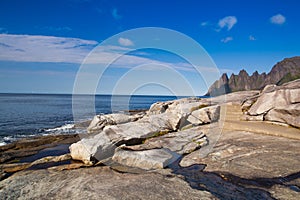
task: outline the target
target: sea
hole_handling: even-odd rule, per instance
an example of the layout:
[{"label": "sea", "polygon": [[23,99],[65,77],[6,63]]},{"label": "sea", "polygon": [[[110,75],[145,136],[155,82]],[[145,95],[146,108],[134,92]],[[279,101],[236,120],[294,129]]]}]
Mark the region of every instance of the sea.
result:
[{"label": "sea", "polygon": [[125,112],[129,110],[144,110],[149,108],[154,103],[160,101],[165,101],[177,99],[179,97],[173,96],[145,96],[137,95],[129,96],[93,95],[94,101],[93,103],[94,109],[93,113],[88,107],[86,103],[90,103],[91,95],[80,95],[79,97],[80,101],[76,100],[76,112],[80,114],[80,118],[75,121],[73,116],[74,110],[72,104],[72,94],[0,94],[0,146],[13,142],[20,139],[40,135],[63,134],[74,134],[84,132],[86,129],[74,128],[76,123],[80,121],[84,122],[92,119],[95,114],[108,114],[114,112]]}]

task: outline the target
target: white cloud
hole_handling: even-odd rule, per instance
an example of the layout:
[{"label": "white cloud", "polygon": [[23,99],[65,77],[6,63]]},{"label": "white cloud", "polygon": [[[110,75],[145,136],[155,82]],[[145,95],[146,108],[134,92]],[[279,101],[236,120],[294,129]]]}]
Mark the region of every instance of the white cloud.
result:
[{"label": "white cloud", "polygon": [[121,37],[121,39],[120,37],[118,41],[120,45],[125,46],[134,46],[134,44],[130,39],[124,38]]},{"label": "white cloud", "polygon": [[271,23],[280,25],[285,23],[286,21],[286,20],[285,16],[281,15],[282,14],[278,14],[273,16],[270,18],[270,21]]},{"label": "white cloud", "polygon": [[117,8],[114,8],[111,13],[114,19],[118,20],[122,18],[122,17],[118,12]]},{"label": "white cloud", "polygon": [[226,17],[225,17],[219,20],[218,25],[220,30],[224,28],[227,28],[228,31],[232,29],[233,27],[237,22],[237,18],[234,16],[228,16]]},{"label": "white cloud", "polygon": [[[69,38],[48,36],[30,35],[22,35],[0,34],[0,60],[4,61],[27,62],[37,62],[66,63],[74,63],[81,64],[89,53],[93,50],[93,52],[84,63],[89,64],[111,64],[111,67],[126,68],[130,68],[146,64],[163,65],[172,67],[175,69],[185,71],[194,71],[191,65],[183,63],[176,63],[159,61],[151,58],[144,57],[148,53],[140,52],[133,54],[123,54],[126,52],[134,50],[127,47],[109,45],[103,46],[97,46],[98,42],[90,40],[86,40],[75,38]],[[112,65],[110,61],[114,61]],[[150,68],[146,70],[152,70]]]},{"label": "white cloud", "polygon": [[59,32],[64,31],[69,32],[67,31],[72,31],[72,29],[71,28],[67,26],[59,27],[50,26],[46,26],[44,27],[37,27],[40,29],[44,30],[55,31]]},{"label": "white cloud", "polygon": [[233,40],[233,37],[227,37],[222,39],[221,40],[222,43],[227,43]]},{"label": "white cloud", "polygon": [[209,22],[207,21],[203,22],[199,25],[204,26],[208,26],[209,24]]},{"label": "white cloud", "polygon": [[2,27],[0,27],[0,33],[7,33],[7,29]]},{"label": "white cloud", "polygon": [[69,38],[48,36],[32,35],[22,35],[4,34],[0,34],[0,60],[4,60],[24,62],[60,62],[81,63],[85,56],[99,43],[91,40],[86,40],[75,38]]},{"label": "white cloud", "polygon": [[256,39],[254,36],[250,35],[249,38],[250,41],[255,41]]}]

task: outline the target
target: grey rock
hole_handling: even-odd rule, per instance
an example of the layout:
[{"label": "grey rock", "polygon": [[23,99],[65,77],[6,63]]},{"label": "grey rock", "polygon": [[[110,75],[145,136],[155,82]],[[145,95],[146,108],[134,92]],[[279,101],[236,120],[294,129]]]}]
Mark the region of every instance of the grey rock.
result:
[{"label": "grey rock", "polygon": [[281,108],[275,108],[271,110],[265,115],[264,119],[268,121],[280,122],[286,124],[288,124],[292,126],[300,128],[300,105],[295,104],[291,104]]},{"label": "grey rock", "polygon": [[94,117],[87,129],[89,133],[90,132],[101,131],[105,126],[119,124],[127,123],[128,122],[133,121],[133,118],[129,115],[118,113],[113,113],[115,114],[99,115],[94,116]]},{"label": "grey rock", "polygon": [[180,119],[178,116],[173,116],[167,113],[163,113],[158,115],[144,117],[144,118],[135,122],[131,122],[123,124],[107,126],[97,135],[86,138],[84,138],[80,141],[71,145],[70,150],[72,158],[76,160],[80,160],[89,165],[94,159],[99,161],[107,158],[113,155],[113,153],[116,147],[122,144],[132,144],[141,143],[141,141],[145,139],[153,136],[161,131],[170,130],[176,129],[176,127]]},{"label": "grey rock", "polygon": [[[247,113],[250,117],[247,118],[250,120],[255,119],[259,119],[274,122],[279,122],[288,124],[296,127],[300,127],[299,113],[300,107],[300,79],[287,83],[286,83],[281,86],[270,85],[265,87],[255,103],[251,107]],[[263,118],[261,117],[263,114]],[[252,117],[257,116],[259,117]]]},{"label": "grey rock", "polygon": [[262,114],[260,115],[251,116],[249,115],[243,115],[241,118],[241,120],[248,121],[263,121],[264,119],[264,115]]},{"label": "grey rock", "polygon": [[121,148],[117,148],[112,159],[114,161],[124,165],[132,167],[136,167],[147,170],[156,169],[162,169],[169,165],[175,161],[180,157],[179,155],[167,149],[153,149],[141,151],[136,151],[124,150]]},{"label": "grey rock", "polygon": [[[110,140],[110,138],[104,133],[106,132],[102,132],[98,134],[90,137],[81,139],[80,141],[72,144],[69,148],[72,159],[76,160],[80,160],[84,162],[86,164],[93,164],[94,161],[95,163],[95,156],[99,157],[97,160],[105,159],[106,158],[110,156],[112,156],[113,152],[116,147],[114,145]],[[101,157],[99,154],[98,148],[99,149],[101,149]]]},{"label": "grey rock", "polygon": [[192,189],[187,182],[175,176],[167,176],[156,173],[145,173],[141,174],[123,173],[119,173],[112,170],[108,167],[93,167],[91,168],[84,168],[72,170],[59,171],[55,170],[29,170],[20,172],[0,182],[0,199],[79,199],[89,199],[93,200],[104,199],[146,199],[150,200],[163,199],[205,199],[203,200],[217,199],[209,192]]},{"label": "grey rock", "polygon": [[220,116],[220,106],[218,105],[214,105],[216,106],[211,106],[199,109],[194,111],[188,116],[187,121],[194,125],[198,125],[210,123],[214,122],[218,120]]},{"label": "grey rock", "polygon": [[[167,102],[166,104],[162,103],[157,103],[152,106],[152,111],[137,121],[124,123],[123,122],[128,121],[130,117],[122,115],[104,115],[106,122],[110,119],[111,121],[103,124],[101,120],[99,121],[96,117],[91,124],[91,127],[95,127],[96,131],[100,127],[104,130],[96,135],[90,136],[88,138],[84,138],[80,141],[71,145],[70,150],[72,158],[76,160],[80,160],[87,164],[89,164],[113,156],[115,148],[123,144],[132,145],[141,143],[143,140],[159,135],[160,132],[176,131],[188,123],[187,119],[190,114],[204,106],[207,106],[207,100],[202,101],[198,98],[188,98]],[[220,108],[216,106],[203,110],[203,111],[206,118],[201,120],[205,123],[216,120],[219,112]],[[199,145],[192,143],[186,146],[191,146],[184,151],[192,151],[191,148],[198,148]],[[159,108],[165,105],[169,106],[163,111]],[[122,124],[112,125],[107,125],[115,122],[119,122]],[[158,110],[160,110],[158,114],[154,114]],[[198,113],[194,113],[196,118]],[[201,111],[199,115],[200,118]]]},{"label": "grey rock", "polygon": [[134,151],[141,151],[145,150],[161,148],[165,148],[177,153],[178,154],[182,155],[190,153],[204,146],[208,143],[208,141],[206,137],[202,132],[200,127],[195,127],[190,129],[182,131],[168,133],[164,135],[148,139],[142,144],[138,145],[130,146],[126,146],[122,148]]},{"label": "grey rock", "polygon": [[173,103],[170,101],[167,102],[157,102],[151,105],[150,109],[148,111],[148,115],[154,115],[163,113],[167,110],[169,105]]},{"label": "grey rock", "polygon": [[241,104],[247,99],[251,98],[259,94],[261,92],[258,90],[252,90],[250,91],[243,91],[235,92],[224,95],[219,96],[210,98],[209,101],[210,99],[211,104],[215,105],[216,104],[232,103],[236,103]]}]

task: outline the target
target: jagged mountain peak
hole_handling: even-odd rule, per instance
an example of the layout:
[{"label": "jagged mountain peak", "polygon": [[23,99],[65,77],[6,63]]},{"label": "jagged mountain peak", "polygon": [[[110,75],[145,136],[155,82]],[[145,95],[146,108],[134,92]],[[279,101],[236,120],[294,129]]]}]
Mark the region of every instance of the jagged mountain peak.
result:
[{"label": "jagged mountain peak", "polygon": [[300,78],[300,56],[290,58],[286,58],[274,65],[271,71],[267,75],[264,71],[261,75],[256,70],[250,77],[246,70],[242,69],[238,75],[232,74],[229,79],[226,73],[222,74],[221,78],[214,83],[209,89],[206,95],[211,96],[215,96],[227,93],[246,90],[259,90],[269,84],[274,84],[281,85],[284,83]]}]

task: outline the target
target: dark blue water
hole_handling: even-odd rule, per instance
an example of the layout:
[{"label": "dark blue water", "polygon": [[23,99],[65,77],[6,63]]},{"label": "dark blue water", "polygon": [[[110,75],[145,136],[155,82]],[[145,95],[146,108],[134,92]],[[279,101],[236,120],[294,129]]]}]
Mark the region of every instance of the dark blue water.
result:
[{"label": "dark blue water", "polygon": [[[52,134],[73,133],[80,130],[73,129],[74,122],[72,108],[72,95],[65,95],[61,94],[57,95],[53,94],[0,94],[0,144],[9,143],[20,138],[25,137],[42,134]],[[114,96],[113,111],[121,111],[125,108],[132,110],[147,109],[151,106],[152,103],[159,101],[164,101],[176,99],[176,96],[131,96],[130,98],[127,96]],[[95,95],[95,110],[97,114],[103,113],[106,114],[112,112],[111,95]],[[90,119],[96,114],[87,109],[87,101],[84,100],[90,98],[90,96],[84,95],[80,95],[80,101],[77,101],[78,106],[81,118],[82,121]]]}]

